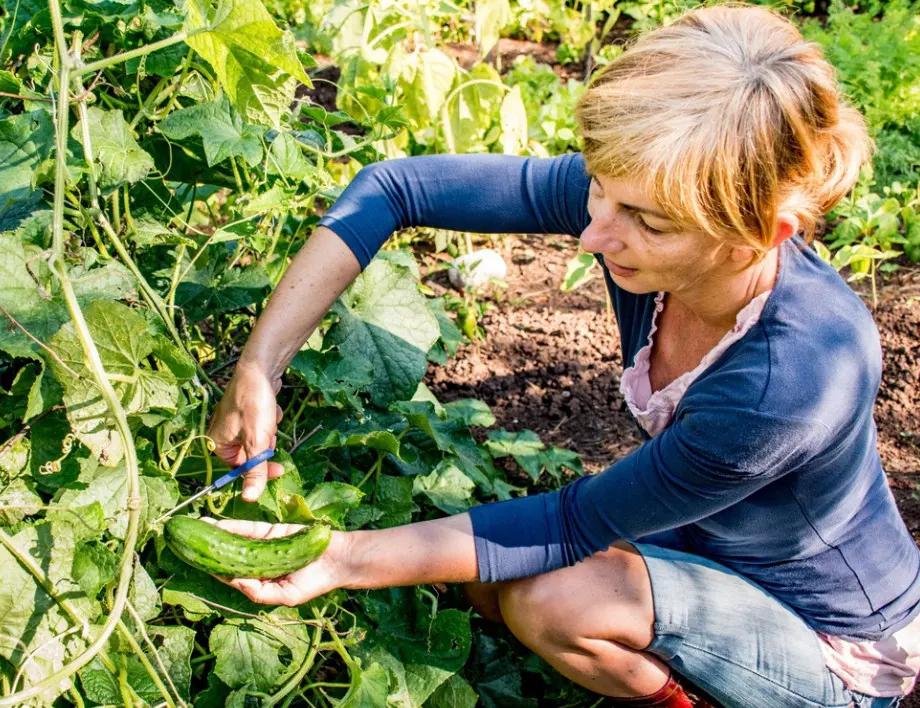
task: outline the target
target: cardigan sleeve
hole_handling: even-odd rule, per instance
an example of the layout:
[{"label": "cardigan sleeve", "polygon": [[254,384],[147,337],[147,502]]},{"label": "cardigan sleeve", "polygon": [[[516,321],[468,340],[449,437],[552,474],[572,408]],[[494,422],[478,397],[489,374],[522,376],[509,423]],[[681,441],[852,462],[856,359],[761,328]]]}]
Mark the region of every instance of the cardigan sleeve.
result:
[{"label": "cardigan sleeve", "polygon": [[409,227],[424,226],[480,233],[557,233],[578,236],[588,224],[587,197],[590,182],[582,155],[574,153],[552,158],[529,158],[492,154],[418,156],[375,163],[363,168],[319,222],[339,235],[356,255],[363,270],[394,231]]},{"label": "cardigan sleeve", "polygon": [[667,429],[601,473],[579,479],[557,491],[470,508],[481,581],[490,582],[530,576],[572,565],[620,540],[634,540],[689,524],[729,507],[802,464],[826,440],[827,428],[813,421],[786,418],[747,408],[718,405],[683,412]]}]

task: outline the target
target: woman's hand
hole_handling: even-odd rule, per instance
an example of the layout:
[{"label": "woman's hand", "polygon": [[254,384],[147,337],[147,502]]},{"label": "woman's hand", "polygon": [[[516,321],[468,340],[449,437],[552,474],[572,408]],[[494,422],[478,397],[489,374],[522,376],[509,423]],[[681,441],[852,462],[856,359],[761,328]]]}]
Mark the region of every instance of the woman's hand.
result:
[{"label": "woman's hand", "polygon": [[[247,578],[218,578],[239,590],[251,600],[258,603],[294,606],[300,605],[328,592],[344,586],[344,561],[345,533],[334,531],[329,544],[321,556],[307,566],[286,576],[270,580]],[[305,526],[294,524],[278,524],[241,520],[215,520],[208,517],[202,519],[232,533],[256,539],[269,539],[287,536],[302,530]]]},{"label": "woman's hand", "polygon": [[[281,384],[280,378],[273,380],[258,368],[239,364],[225,393],[214,412],[209,428],[209,434],[216,446],[214,451],[217,456],[232,467],[240,466],[248,459],[269,448],[275,449],[277,425],[282,417],[282,411],[275,398]],[[266,462],[258,465],[244,475],[242,496],[245,501],[256,501],[265,489],[266,480],[281,476],[284,470],[281,464],[274,462]]]},{"label": "woman's hand", "polygon": [[[271,580],[219,578],[238,589],[255,602],[274,604],[297,605],[335,589],[365,589],[433,583],[461,583],[478,580],[475,545],[469,513],[379,530],[362,530],[346,532],[333,531],[329,545],[319,559],[287,576]],[[240,520],[222,520],[204,519],[228,531],[253,538],[267,539],[291,535],[304,527],[293,524],[273,524]]]}]

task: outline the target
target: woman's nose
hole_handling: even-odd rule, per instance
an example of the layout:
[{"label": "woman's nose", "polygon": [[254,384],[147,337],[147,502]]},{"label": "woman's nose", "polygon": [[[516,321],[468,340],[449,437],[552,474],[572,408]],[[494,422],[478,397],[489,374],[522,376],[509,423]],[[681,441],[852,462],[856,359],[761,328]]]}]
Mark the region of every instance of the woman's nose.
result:
[{"label": "woman's nose", "polygon": [[598,253],[615,254],[625,249],[625,245],[622,240],[612,233],[610,228],[600,229],[592,222],[581,234],[580,238],[581,246],[586,252],[593,253]]}]

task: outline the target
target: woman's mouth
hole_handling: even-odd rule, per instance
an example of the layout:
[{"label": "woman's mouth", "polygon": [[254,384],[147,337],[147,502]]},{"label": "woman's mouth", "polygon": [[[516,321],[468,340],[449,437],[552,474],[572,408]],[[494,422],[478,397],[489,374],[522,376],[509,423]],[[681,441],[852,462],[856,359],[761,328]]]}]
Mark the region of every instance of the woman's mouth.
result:
[{"label": "woman's mouth", "polygon": [[605,257],[604,262],[610,272],[614,275],[622,277],[630,277],[634,275],[638,272],[638,269],[628,268],[613,263]]}]

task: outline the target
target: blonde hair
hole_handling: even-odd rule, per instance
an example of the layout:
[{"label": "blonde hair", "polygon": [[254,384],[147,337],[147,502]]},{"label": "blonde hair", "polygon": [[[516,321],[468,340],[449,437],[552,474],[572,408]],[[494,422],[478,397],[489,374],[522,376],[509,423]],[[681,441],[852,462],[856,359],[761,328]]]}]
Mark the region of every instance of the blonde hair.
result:
[{"label": "blonde hair", "polygon": [[851,190],[873,148],[863,116],[842,99],[833,69],[817,45],[806,41],[792,22],[764,7],[729,3],[690,10],[672,24],[647,33],[595,77],[576,107],[576,119],[584,140],[584,154],[589,171],[616,179],[636,180],[646,188],[672,220],[682,228],[699,229],[729,243],[751,247],[758,258],[772,246],[777,213],[788,210],[797,215],[805,238],[811,239],[823,217]]}]

